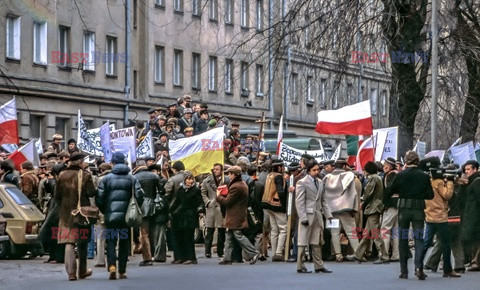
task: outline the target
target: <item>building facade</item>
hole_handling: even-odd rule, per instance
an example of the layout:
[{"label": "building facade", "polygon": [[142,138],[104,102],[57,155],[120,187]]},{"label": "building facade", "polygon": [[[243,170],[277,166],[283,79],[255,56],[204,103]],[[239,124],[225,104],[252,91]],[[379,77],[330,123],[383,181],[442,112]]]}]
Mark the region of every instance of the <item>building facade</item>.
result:
[{"label": "building facade", "polygon": [[[119,128],[126,126],[124,120],[147,120],[149,108],[173,103],[185,94],[191,95],[194,102],[208,103],[210,111],[217,112],[241,123],[243,128],[253,128],[263,111],[273,127],[277,127],[281,115],[286,113],[288,128],[299,136],[320,137],[314,130],[317,112],[324,109],[334,109],[358,101],[358,78],[362,77],[362,99],[371,98],[375,127],[385,127],[388,122],[388,99],[389,77],[382,68],[372,65],[363,67],[361,73],[359,65],[350,63],[340,69],[335,58],[309,50],[307,32],[296,42],[290,39],[290,58],[284,48],[274,44],[285,41],[279,35],[279,24],[282,20],[282,1],[249,0],[116,0],[100,1],[88,0],[55,2],[44,0],[8,1],[0,3],[1,22],[5,26],[0,31],[0,39],[5,39],[5,45],[0,47],[0,67],[3,80],[0,84],[0,102],[3,103],[16,96],[21,139],[41,138],[45,146],[54,133],[62,134],[65,140],[76,137],[78,109],[89,128],[100,127],[107,119]],[[130,63],[126,60],[127,33],[131,39]],[[127,24],[126,15],[131,19]]]}]

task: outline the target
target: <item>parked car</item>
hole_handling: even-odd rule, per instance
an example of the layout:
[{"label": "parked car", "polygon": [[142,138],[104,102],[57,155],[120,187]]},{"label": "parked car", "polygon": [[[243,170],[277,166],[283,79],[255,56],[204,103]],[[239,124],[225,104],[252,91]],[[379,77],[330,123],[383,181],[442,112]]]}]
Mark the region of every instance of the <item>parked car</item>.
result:
[{"label": "parked car", "polygon": [[[6,251],[6,249],[10,247],[10,241],[9,237],[6,232],[7,222],[5,218],[0,213],[0,255],[1,257],[2,253]],[[0,203],[0,208],[1,206],[1,201]]]},{"label": "parked car", "polygon": [[4,258],[8,257],[13,258],[19,258],[24,256],[33,247],[33,243],[37,240],[40,224],[45,218],[41,211],[14,185],[5,183],[0,183],[0,213],[7,222],[6,229],[6,233],[9,237],[9,241],[2,241],[0,247],[0,258]]}]

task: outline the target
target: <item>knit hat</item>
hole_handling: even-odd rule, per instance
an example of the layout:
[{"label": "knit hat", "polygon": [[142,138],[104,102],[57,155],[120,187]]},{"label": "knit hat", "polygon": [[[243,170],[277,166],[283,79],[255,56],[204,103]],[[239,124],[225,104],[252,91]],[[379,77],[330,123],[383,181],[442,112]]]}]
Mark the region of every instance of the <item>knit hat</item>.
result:
[{"label": "knit hat", "polygon": [[208,126],[211,128],[215,127],[217,125],[217,121],[214,119],[213,119],[208,122]]}]

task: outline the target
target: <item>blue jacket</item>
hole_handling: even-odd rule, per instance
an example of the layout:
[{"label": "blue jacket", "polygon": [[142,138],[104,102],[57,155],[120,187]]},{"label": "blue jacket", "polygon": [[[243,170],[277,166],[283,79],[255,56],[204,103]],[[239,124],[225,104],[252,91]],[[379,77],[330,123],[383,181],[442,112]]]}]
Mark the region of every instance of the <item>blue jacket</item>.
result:
[{"label": "blue jacket", "polygon": [[104,215],[106,226],[126,226],[125,221],[125,217],[126,213],[132,193],[134,187],[135,197],[140,207],[143,201],[143,191],[139,182],[135,177],[130,174],[130,170],[128,166],[124,164],[115,164],[111,172],[102,179],[97,189],[96,203],[100,210]]}]

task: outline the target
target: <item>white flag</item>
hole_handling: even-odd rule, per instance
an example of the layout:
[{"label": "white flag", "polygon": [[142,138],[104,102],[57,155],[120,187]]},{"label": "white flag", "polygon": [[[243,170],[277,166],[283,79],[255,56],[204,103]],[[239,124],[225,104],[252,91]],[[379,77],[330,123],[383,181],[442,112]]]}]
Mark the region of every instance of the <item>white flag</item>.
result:
[{"label": "white flag", "polygon": [[340,157],[341,149],[341,142],[337,147],[333,154],[331,158],[331,160],[338,161],[336,160]]},{"label": "white flag", "polygon": [[137,158],[155,157],[154,156],[153,144],[152,139],[152,131],[149,131],[147,134],[137,147],[136,150],[136,154]]}]

